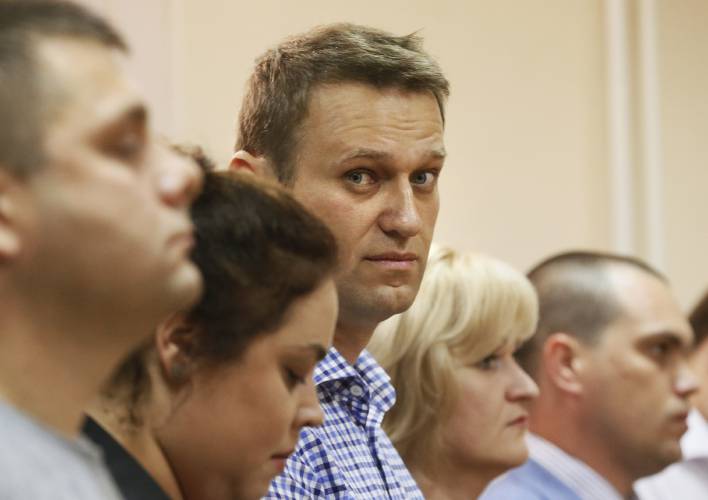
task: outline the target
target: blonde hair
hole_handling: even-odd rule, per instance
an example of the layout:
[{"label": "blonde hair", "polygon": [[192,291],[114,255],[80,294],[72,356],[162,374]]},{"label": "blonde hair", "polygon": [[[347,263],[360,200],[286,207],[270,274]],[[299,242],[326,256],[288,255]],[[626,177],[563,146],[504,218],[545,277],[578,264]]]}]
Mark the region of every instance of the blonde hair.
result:
[{"label": "blonde hair", "polygon": [[476,254],[462,254],[446,247],[433,245],[417,299],[409,310],[382,323],[377,329],[368,348],[388,373],[397,392],[396,404],[385,417],[383,427],[405,461],[425,464],[435,460],[435,453],[439,448],[439,431],[457,400],[458,390],[455,380],[455,368],[461,364],[474,364],[507,345],[524,341],[533,334],[538,318],[538,302],[535,291],[525,276],[500,260]]}]

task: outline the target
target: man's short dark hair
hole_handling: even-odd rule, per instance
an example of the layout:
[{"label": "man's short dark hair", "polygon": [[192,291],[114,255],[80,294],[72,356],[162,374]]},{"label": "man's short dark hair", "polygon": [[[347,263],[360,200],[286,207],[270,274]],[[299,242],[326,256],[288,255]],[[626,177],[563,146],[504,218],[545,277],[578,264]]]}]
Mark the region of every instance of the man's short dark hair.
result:
[{"label": "man's short dark hair", "polygon": [[[203,277],[204,291],[200,300],[187,314],[187,322],[190,326],[188,355],[198,371],[217,368],[238,359],[255,339],[272,332],[280,326],[290,305],[297,299],[311,292],[336,270],[337,250],[334,236],[322,222],[310,213],[279,185],[261,180],[247,174],[210,171],[210,163],[199,150],[191,151],[205,171],[203,190],[191,208],[196,242],[192,257]],[[154,342],[148,341],[121,365],[105,389],[106,396],[125,398],[129,419],[135,424],[140,423],[140,403],[149,395],[147,365]]]},{"label": "man's short dark hair", "polygon": [[691,313],[689,319],[691,325],[694,331],[695,337],[695,348],[700,347],[702,343],[708,339],[708,290],[706,292],[700,301],[696,304]]},{"label": "man's short dark hair", "polygon": [[38,60],[37,42],[46,38],[73,38],[97,43],[107,47],[127,51],[127,47],[118,33],[104,20],[80,6],[67,1],[11,0],[0,0],[0,117],[0,168],[5,168],[17,175],[25,175],[38,168],[44,162],[43,140],[49,114],[48,110],[59,103],[50,102],[51,77]]},{"label": "man's short dark hair", "polygon": [[429,92],[436,98],[444,122],[444,103],[449,93],[449,84],[438,65],[422,48],[422,39],[415,34],[396,36],[373,28],[351,24],[333,24],[320,27],[286,40],[257,59],[254,71],[248,82],[240,114],[236,150],[243,149],[254,155],[268,157],[280,182],[288,185],[294,178],[294,166],[298,138],[297,129],[306,117],[311,92],[317,85],[348,82],[363,83],[379,88],[394,88],[414,92]]},{"label": "man's short dark hair", "polygon": [[646,263],[633,257],[600,252],[582,251],[573,251],[555,255],[534,266],[527,274],[539,297],[539,320],[535,334],[518,354],[519,361],[529,374],[535,376],[538,360],[543,346],[547,338],[554,333],[563,332],[573,336],[586,345],[592,345],[598,342],[603,331],[622,314],[622,307],[610,281],[609,273],[613,266],[628,266],[646,273],[666,283],[665,277]]}]

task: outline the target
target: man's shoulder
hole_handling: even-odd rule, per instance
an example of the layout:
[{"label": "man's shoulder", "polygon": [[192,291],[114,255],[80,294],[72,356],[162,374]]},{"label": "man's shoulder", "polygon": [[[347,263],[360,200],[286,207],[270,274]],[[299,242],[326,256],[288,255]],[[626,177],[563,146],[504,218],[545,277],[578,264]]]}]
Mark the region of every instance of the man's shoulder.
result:
[{"label": "man's shoulder", "polygon": [[700,498],[708,498],[708,458],[701,458],[676,463],[668,467],[659,473],[639,480],[633,485],[639,500],[660,500],[677,498],[681,499]]},{"label": "man's shoulder", "polygon": [[578,495],[546,469],[530,458],[525,464],[510,471],[493,481],[483,493],[479,500],[580,500]]},{"label": "man's shoulder", "polygon": [[0,441],[3,445],[0,449],[0,468],[2,475],[0,482],[0,499],[5,500],[30,498],[34,499],[71,500],[102,498],[108,499],[119,498],[118,494],[102,461],[100,453],[86,441],[82,440],[71,441],[59,435],[32,418],[0,401]]},{"label": "man's shoulder", "polygon": [[375,432],[377,442],[375,453],[369,445],[370,434],[365,429],[357,429],[357,424],[350,422],[352,428],[348,430],[340,426],[327,425],[327,417],[323,426],[316,428],[302,428],[296,450],[287,462],[285,471],[271,483],[268,498],[290,499],[311,498],[343,499],[360,498],[380,498],[386,495],[396,499],[422,499],[421,493],[413,479],[388,439],[379,427]]}]

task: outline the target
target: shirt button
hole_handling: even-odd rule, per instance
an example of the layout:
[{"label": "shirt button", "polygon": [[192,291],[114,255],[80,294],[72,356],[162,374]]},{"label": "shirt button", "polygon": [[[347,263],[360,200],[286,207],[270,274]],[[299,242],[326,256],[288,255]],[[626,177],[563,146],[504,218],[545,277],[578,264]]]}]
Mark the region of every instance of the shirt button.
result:
[{"label": "shirt button", "polygon": [[352,385],[350,389],[350,391],[353,396],[358,397],[362,396],[364,391],[363,390],[359,385]]}]

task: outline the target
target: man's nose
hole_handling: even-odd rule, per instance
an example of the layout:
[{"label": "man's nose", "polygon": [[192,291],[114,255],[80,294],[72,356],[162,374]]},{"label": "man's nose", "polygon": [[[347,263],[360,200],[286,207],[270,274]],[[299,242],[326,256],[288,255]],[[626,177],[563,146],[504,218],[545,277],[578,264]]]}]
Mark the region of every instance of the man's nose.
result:
[{"label": "man's nose", "polygon": [[159,162],[158,168],[157,187],[161,199],[168,205],[179,208],[188,206],[201,191],[203,182],[203,174],[194,161],[187,156],[179,154],[167,146],[160,144],[156,153],[154,161]]},{"label": "man's nose", "polygon": [[379,218],[379,225],[385,233],[407,239],[416,235],[421,231],[422,225],[422,221],[413,188],[407,179],[403,179],[388,187],[388,195],[385,201],[385,205]]}]

